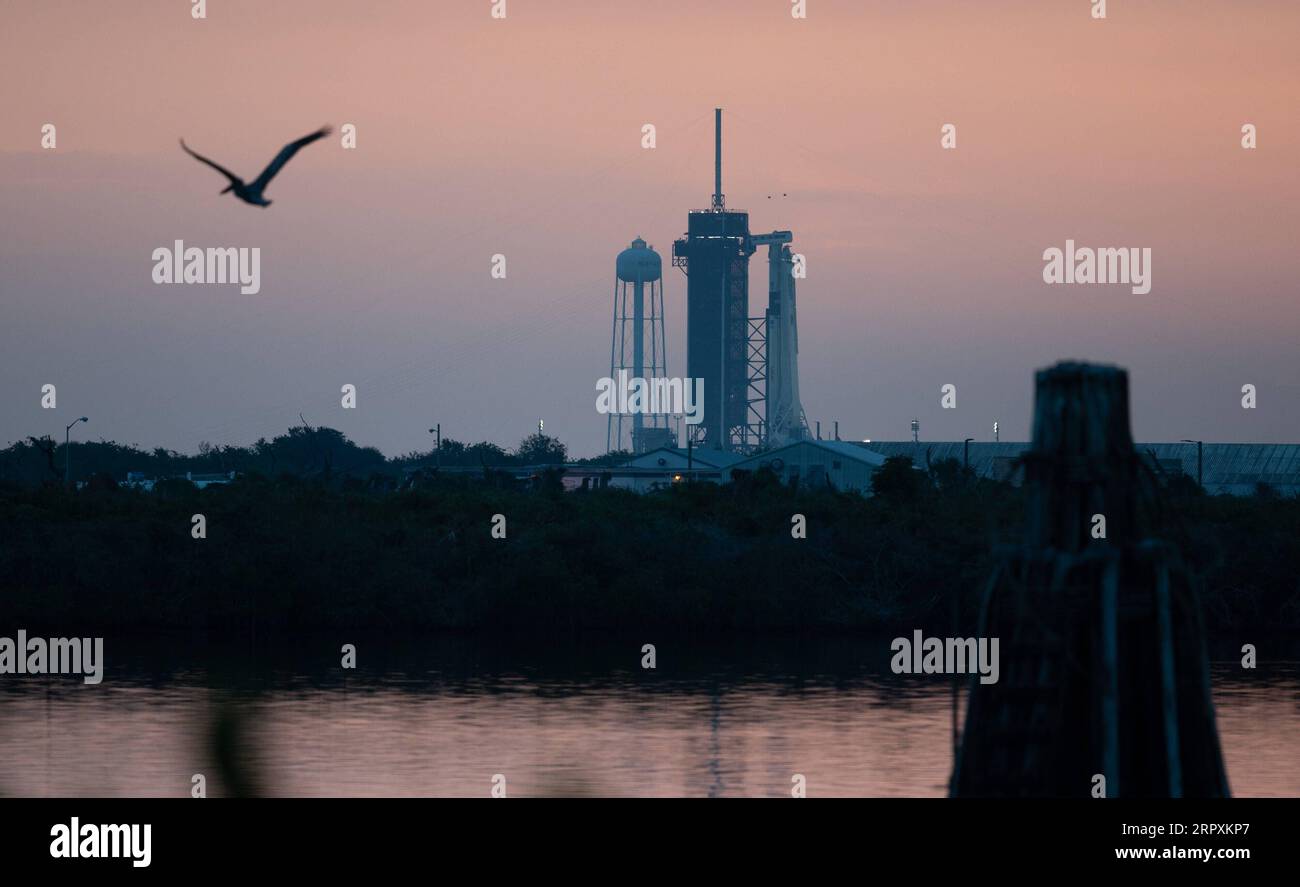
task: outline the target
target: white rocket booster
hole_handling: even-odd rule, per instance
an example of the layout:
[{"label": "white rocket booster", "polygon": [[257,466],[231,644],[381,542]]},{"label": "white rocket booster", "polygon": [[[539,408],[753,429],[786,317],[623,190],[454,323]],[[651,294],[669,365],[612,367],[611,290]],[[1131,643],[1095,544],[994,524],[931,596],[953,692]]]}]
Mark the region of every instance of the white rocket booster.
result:
[{"label": "white rocket booster", "polygon": [[766,314],[767,379],[766,384],[767,439],[769,447],[776,447],[807,438],[807,427],[799,394],[797,322],[793,260],[789,244],[793,235],[788,231],[776,231],[769,234],[753,236],[753,242],[769,246],[769,303]]}]

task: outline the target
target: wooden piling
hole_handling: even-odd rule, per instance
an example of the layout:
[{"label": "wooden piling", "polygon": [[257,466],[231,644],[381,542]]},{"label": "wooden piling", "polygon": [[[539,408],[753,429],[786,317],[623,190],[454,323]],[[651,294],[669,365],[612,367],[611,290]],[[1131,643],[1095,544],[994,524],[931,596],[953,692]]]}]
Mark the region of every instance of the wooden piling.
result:
[{"label": "wooden piling", "polygon": [[1176,546],[1156,535],[1157,486],[1134,449],[1130,430],[1127,373],[1120,368],[1064,362],[1037,374],[1033,445],[1024,460],[1028,502],[1026,542],[1002,552],[982,603],[979,636],[999,638],[1002,660],[998,684],[970,683],[966,720],[949,787],[953,796],[1185,796],[1229,795],[1214,719],[1196,579],[1184,568]]}]

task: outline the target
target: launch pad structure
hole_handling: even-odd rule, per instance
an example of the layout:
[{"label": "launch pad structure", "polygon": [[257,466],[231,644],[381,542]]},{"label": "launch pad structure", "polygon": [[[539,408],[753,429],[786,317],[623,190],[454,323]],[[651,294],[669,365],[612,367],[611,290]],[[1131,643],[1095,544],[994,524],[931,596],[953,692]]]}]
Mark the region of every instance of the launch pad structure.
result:
[{"label": "launch pad structure", "polygon": [[[703,420],[688,429],[694,447],[748,453],[805,439],[809,434],[799,395],[797,325],[792,231],[780,230],[765,234],[751,234],[748,213],[727,208],[722,190],[722,109],[715,109],[715,164],[714,191],[710,208],[689,211],[687,236],[673,243],[672,264],[687,276],[687,376],[704,380]],[[749,316],[749,259],[760,245],[768,248],[768,307],[762,316]]]}]

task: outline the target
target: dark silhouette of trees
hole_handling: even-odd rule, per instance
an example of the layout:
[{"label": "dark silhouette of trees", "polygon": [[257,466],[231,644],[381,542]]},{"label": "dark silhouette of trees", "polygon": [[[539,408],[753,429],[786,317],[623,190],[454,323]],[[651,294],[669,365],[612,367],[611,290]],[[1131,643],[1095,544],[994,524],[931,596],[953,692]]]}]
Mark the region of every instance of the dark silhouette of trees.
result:
[{"label": "dark silhouette of trees", "polygon": [[912,458],[908,456],[890,456],[872,476],[872,490],[875,495],[894,503],[908,503],[915,502],[929,482],[925,474],[915,469]]},{"label": "dark silhouette of trees", "polygon": [[[1025,507],[1021,489],[982,479],[945,492],[903,461],[886,472],[885,494],[870,498],[823,488],[794,490],[763,470],[726,485],[684,482],[648,495],[612,488],[560,494],[556,467],[521,481],[505,473],[423,471],[404,487],[392,472],[303,476],[248,470],[228,485],[201,488],[183,479],[161,480],[151,493],[94,482],[72,496],[56,484],[0,487],[0,597],[13,624],[46,624],[72,613],[87,624],[188,628],[233,626],[427,628],[663,626],[704,630],[734,628],[813,632],[949,624],[954,593],[964,618],[974,618],[996,544],[1022,538]],[[1207,619],[1213,633],[1251,626],[1300,627],[1300,593],[1293,568],[1300,559],[1300,498],[1199,496],[1171,504],[1190,532],[1189,550],[1205,578]],[[199,544],[189,536],[193,513],[205,514],[210,535]],[[509,515],[509,542],[490,537],[491,516]],[[325,464],[304,440],[293,441],[308,468]],[[336,467],[357,456],[331,435]],[[791,538],[791,514],[806,516],[807,538]]]},{"label": "dark silhouette of trees", "polygon": [[565,445],[555,438],[536,432],[523,439],[516,452],[516,458],[522,464],[563,464],[567,459],[567,449]]}]

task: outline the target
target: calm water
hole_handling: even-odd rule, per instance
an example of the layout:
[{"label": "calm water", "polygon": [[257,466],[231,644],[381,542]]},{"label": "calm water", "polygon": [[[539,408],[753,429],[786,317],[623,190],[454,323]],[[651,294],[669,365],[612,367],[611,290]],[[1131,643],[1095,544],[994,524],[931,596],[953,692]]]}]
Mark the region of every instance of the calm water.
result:
[{"label": "calm water", "polygon": [[[806,776],[809,795],[942,796],[951,765],[952,687],[942,679],[907,679],[888,672],[888,639],[816,641],[719,641],[714,638],[659,640],[657,670],[640,670],[640,642],[564,640],[549,644],[439,638],[395,643],[388,639],[315,639],[231,649],[194,642],[144,643],[106,638],[109,669],[103,685],[89,688],[68,678],[0,676],[0,793],[8,795],[186,795],[194,773],[205,773],[210,797],[224,793],[228,781],[211,744],[214,723],[234,724],[236,769],[272,795],[488,795],[493,774],[504,774],[509,795],[554,794],[738,796],[789,796],[792,773]],[[1246,679],[1230,660],[1214,665],[1214,695],[1232,790],[1238,796],[1300,796],[1300,664],[1293,661]],[[343,679],[337,651],[344,641],[357,643],[360,668]]]}]

